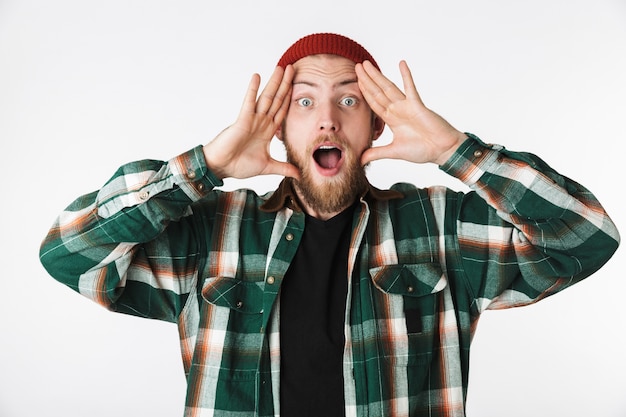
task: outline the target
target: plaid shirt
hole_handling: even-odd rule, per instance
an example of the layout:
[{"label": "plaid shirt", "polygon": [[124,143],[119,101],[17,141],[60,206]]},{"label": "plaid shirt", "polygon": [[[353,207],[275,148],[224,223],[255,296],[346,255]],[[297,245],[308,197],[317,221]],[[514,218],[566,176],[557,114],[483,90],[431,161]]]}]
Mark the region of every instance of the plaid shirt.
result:
[{"label": "plaid shirt", "polygon": [[[484,310],[527,305],[555,293],[592,274],[608,260],[619,245],[619,233],[595,197],[583,187],[553,171],[537,157],[485,144],[472,135],[441,169],[465,182],[473,191],[461,194],[442,187],[419,189],[403,183],[383,192],[372,187],[363,195],[354,216],[347,277],[349,283],[345,318],[344,387],[346,416],[464,416],[467,389],[470,344],[477,320]],[[200,146],[167,162],[144,160],[122,166],[101,190],[78,198],[60,215],[42,244],[40,259],[51,275],[71,288],[114,311],[177,323],[188,386],[185,416],[272,416],[280,414],[279,288],[303,235],[304,215],[297,206],[287,179],[276,192],[261,197],[248,190],[224,192],[213,189],[222,184],[207,168]]]}]

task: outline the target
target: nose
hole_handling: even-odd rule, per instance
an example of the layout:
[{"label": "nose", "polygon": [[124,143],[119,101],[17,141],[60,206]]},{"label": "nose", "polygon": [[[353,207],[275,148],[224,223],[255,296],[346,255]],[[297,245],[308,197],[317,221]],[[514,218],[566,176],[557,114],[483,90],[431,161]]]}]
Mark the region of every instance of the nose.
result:
[{"label": "nose", "polygon": [[319,123],[319,128],[320,132],[334,132],[338,131],[340,127],[339,120],[338,109],[330,103],[326,103],[324,106],[320,106]]}]

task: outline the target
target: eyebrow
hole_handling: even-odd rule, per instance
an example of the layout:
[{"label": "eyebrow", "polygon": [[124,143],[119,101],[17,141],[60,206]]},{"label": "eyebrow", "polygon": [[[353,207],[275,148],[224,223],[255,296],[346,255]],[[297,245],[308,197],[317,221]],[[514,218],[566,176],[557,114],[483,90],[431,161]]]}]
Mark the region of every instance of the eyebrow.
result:
[{"label": "eyebrow", "polygon": [[[316,88],[317,87],[319,87],[319,84],[310,81],[302,80],[294,80],[292,84],[297,85],[301,84]],[[334,85],[337,86],[343,86],[352,84],[357,83],[357,79],[355,78],[351,78],[339,82]]]}]

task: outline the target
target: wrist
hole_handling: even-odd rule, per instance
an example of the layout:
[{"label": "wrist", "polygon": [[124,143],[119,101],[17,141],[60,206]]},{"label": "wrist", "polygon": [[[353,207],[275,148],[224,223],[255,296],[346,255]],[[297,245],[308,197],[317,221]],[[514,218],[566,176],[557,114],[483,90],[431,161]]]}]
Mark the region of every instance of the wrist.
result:
[{"label": "wrist", "polygon": [[209,170],[218,178],[222,180],[228,176],[224,168],[220,163],[223,158],[220,158],[213,150],[210,143],[203,146],[203,153],[206,165]]},{"label": "wrist", "polygon": [[468,135],[460,131],[456,131],[453,136],[450,140],[450,145],[447,150],[441,153],[438,158],[434,161],[439,167],[446,163],[464,142],[468,139]]}]

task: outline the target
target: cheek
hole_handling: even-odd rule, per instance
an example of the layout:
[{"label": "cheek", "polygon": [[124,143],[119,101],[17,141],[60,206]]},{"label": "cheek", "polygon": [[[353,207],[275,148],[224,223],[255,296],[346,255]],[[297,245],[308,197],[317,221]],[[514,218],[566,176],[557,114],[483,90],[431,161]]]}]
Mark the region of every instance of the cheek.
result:
[{"label": "cheek", "polygon": [[282,123],[283,135],[292,136],[297,135],[302,132],[307,125],[306,119],[300,113],[296,111],[292,112],[290,110],[285,117]]},{"label": "cheek", "polygon": [[315,124],[311,122],[310,118],[296,116],[285,120],[282,125],[282,140],[284,141],[288,140],[292,147],[304,150],[315,138],[317,134],[317,130],[315,128]]},{"label": "cheek", "polygon": [[348,127],[344,126],[344,130],[347,135],[353,140],[356,146],[363,147],[368,147],[372,141],[372,137],[374,132],[371,124],[369,120],[365,122],[356,123]]},{"label": "cheek", "polygon": [[[358,132],[359,135],[367,135],[371,133],[373,129],[374,125],[374,120],[371,111],[363,109],[348,119],[344,122],[349,124],[354,132]],[[346,126],[346,124],[343,125]]]}]

